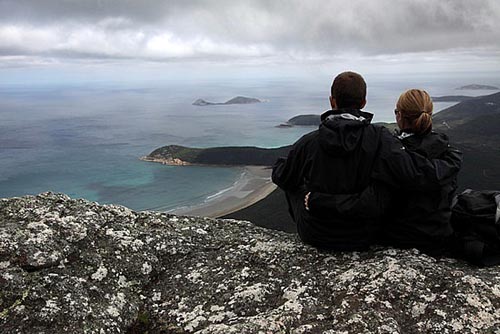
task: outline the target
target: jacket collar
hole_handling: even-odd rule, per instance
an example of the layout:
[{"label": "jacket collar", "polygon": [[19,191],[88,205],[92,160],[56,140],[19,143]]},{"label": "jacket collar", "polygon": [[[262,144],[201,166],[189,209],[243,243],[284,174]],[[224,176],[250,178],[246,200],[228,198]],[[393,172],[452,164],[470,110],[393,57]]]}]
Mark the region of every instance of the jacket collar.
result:
[{"label": "jacket collar", "polygon": [[427,134],[434,133],[431,128],[431,130],[423,134],[418,135],[408,129],[405,129],[401,130],[395,130],[395,135],[400,139],[404,139],[413,136],[419,137],[423,137],[427,135]]},{"label": "jacket collar", "polygon": [[402,140],[409,137],[414,136],[414,133],[413,133],[409,131],[408,131],[403,130],[398,133],[397,134],[397,138],[401,140]]},{"label": "jacket collar", "polygon": [[368,112],[362,111],[358,109],[342,108],[341,109],[337,109],[329,110],[323,113],[320,118],[322,122],[332,115],[336,115],[349,114],[357,118],[363,117],[366,121],[371,122],[372,118],[373,118],[373,114]]}]

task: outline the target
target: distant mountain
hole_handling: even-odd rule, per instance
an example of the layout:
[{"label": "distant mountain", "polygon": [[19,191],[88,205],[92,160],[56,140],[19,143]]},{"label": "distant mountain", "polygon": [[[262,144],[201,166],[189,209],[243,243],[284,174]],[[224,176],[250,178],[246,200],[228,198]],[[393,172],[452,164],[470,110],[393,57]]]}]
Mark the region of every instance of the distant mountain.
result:
[{"label": "distant mountain", "polygon": [[500,90],[500,88],[496,87],[497,86],[485,85],[476,84],[473,84],[469,85],[465,85],[455,89],[460,90]]},{"label": "distant mountain", "polygon": [[258,103],[263,102],[258,99],[240,96],[237,96],[223,103],[215,102],[209,102],[202,99],[197,99],[194,103],[193,101],[193,105],[199,106],[218,105],[222,105],[243,104],[247,104]]},{"label": "distant mountain", "polygon": [[432,97],[433,102],[461,102],[470,99],[475,98],[471,96],[457,95],[449,95],[451,96],[446,96]]},{"label": "distant mountain", "polygon": [[477,97],[466,100],[460,103],[445,109],[435,114],[433,118],[435,127],[439,129],[446,129],[458,125],[463,124],[476,118],[479,116],[500,113],[500,93],[496,93],[490,95]]},{"label": "distant mountain", "polygon": [[485,189],[500,189],[500,92],[486,96],[483,96],[467,100],[437,113],[433,118],[435,131],[447,133],[452,143],[464,152],[464,161],[462,169],[459,175],[459,186],[462,190],[466,188]]}]

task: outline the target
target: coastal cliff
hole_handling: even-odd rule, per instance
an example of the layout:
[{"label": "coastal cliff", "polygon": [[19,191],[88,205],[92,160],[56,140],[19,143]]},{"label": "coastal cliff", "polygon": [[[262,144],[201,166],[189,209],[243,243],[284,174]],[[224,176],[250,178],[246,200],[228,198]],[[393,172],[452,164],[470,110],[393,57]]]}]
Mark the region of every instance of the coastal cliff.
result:
[{"label": "coastal cliff", "polygon": [[245,221],[219,220],[197,217],[182,217],[153,212],[135,212],[121,206],[107,205],[72,199],[62,194],[45,193],[40,195],[0,200],[0,332],[5,333],[325,333],[422,333],[492,333],[500,331],[500,267],[480,269],[452,259],[435,259],[411,250],[377,248],[361,253],[340,253],[322,252],[303,244],[293,235],[257,227]]}]

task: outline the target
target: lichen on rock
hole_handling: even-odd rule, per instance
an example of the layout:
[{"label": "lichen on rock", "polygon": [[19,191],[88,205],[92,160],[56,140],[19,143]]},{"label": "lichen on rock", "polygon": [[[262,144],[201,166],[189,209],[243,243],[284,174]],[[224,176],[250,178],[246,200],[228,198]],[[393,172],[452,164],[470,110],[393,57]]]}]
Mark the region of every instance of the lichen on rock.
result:
[{"label": "lichen on rock", "polygon": [[75,200],[61,194],[45,193],[40,195],[0,200],[0,333],[142,333],[365,333],[500,333],[500,268],[477,268],[453,259],[436,259],[412,250],[401,250],[376,247],[366,252],[335,253],[319,251],[300,242],[296,236],[257,227],[248,222],[191,217],[180,217],[158,212],[135,212],[117,205],[101,205],[83,200]]}]

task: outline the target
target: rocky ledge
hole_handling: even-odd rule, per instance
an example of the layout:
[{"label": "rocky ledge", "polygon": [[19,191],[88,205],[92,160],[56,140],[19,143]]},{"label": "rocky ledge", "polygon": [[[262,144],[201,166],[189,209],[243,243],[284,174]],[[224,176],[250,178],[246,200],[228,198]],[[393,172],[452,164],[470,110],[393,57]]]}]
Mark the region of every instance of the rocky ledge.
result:
[{"label": "rocky ledge", "polygon": [[176,216],[152,212],[134,212],[124,207],[71,199],[65,195],[46,193],[41,195],[0,200],[0,332],[5,333],[342,333],[499,333],[500,326],[500,268],[480,269],[455,260],[431,258],[416,251],[375,248],[365,253],[334,253],[322,252],[302,244],[295,236],[254,226],[248,222]]}]

